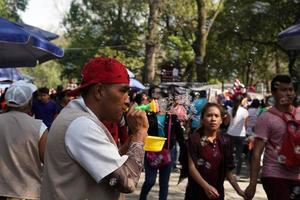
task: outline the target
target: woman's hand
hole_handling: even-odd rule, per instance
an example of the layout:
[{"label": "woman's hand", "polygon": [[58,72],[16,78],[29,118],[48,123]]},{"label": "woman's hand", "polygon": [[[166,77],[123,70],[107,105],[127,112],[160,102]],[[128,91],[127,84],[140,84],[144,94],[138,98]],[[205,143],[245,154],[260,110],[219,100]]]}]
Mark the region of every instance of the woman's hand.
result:
[{"label": "woman's hand", "polygon": [[217,190],[212,186],[208,184],[204,189],[204,190],[206,194],[209,199],[214,199],[219,198],[220,195],[219,194]]},{"label": "woman's hand", "polygon": [[245,199],[246,199],[246,196],[244,191],[240,189],[239,188],[237,192],[238,194],[239,195]]}]

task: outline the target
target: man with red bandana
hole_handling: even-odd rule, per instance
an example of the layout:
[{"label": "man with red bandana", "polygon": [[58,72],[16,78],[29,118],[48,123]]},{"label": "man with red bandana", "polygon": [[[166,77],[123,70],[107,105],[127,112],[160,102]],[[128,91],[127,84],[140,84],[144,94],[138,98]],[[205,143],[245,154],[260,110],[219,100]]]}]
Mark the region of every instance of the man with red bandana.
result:
[{"label": "man with red bandana", "polygon": [[70,95],[78,96],[80,94],[79,98],[72,101],[62,110],[53,123],[49,135],[46,149],[45,162],[45,166],[42,185],[41,200],[64,200],[88,199],[115,200],[124,199],[123,193],[128,193],[133,192],[137,185],[142,170],[144,157],[143,142],[145,137],[147,136],[148,124],[146,115],[144,111],[136,111],[133,107],[129,108],[127,116],[127,122],[132,134],[128,143],[121,147],[120,152],[110,133],[101,121],[106,121],[119,122],[122,116],[126,106],[125,104],[128,98],[129,82],[129,77],[124,65],[114,59],[98,57],[91,60],[83,67],[81,85],[76,89],[70,92]]}]

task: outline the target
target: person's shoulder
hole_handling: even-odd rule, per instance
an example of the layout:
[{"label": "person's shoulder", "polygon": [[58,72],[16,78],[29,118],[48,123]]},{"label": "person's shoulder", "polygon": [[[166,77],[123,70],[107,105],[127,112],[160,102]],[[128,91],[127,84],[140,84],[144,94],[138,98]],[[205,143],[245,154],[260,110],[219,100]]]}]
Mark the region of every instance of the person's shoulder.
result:
[{"label": "person's shoulder", "polygon": [[47,104],[53,106],[57,106],[57,102],[51,99],[51,100],[48,101]]},{"label": "person's shoulder", "polygon": [[70,124],[67,130],[68,135],[78,136],[82,137],[82,136],[86,135],[86,132],[89,132],[89,134],[96,133],[94,132],[99,132],[103,128],[99,129],[99,125],[92,119],[86,116],[80,116],[76,118],[70,123]]},{"label": "person's shoulder", "polygon": [[189,136],[189,139],[192,141],[198,141],[199,140],[201,136],[200,135],[199,130],[197,130]]},{"label": "person's shoulder", "polygon": [[229,144],[230,144],[231,140],[229,135],[227,134],[219,134],[219,136],[218,137],[221,143],[226,145]]},{"label": "person's shoulder", "polygon": [[79,116],[75,118],[75,120],[74,118],[70,124],[70,126],[74,127],[83,128],[81,127],[85,128],[88,128],[89,126],[96,125],[96,122],[89,117],[87,116]]},{"label": "person's shoulder", "polygon": [[255,115],[256,115],[256,114],[258,110],[257,108],[249,108],[248,111],[249,115],[252,115],[250,116]]},{"label": "person's shoulder", "polygon": [[248,111],[245,107],[241,106],[240,105],[238,109],[244,112],[244,113],[248,113]]},{"label": "person's shoulder", "polygon": [[266,123],[275,118],[272,117],[274,117],[274,113],[273,115],[268,109],[267,111],[263,112],[259,115],[257,119],[257,123],[262,122]]},{"label": "person's shoulder", "polygon": [[167,119],[168,117],[168,116],[172,118],[172,120],[178,120],[178,116],[176,114],[170,113],[167,115]]}]

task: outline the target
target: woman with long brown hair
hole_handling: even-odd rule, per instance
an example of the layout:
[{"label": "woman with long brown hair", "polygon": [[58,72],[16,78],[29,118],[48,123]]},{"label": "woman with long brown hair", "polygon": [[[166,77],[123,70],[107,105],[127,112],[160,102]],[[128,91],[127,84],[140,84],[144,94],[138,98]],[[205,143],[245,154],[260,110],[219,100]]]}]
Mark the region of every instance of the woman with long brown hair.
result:
[{"label": "woman with long brown hair", "polygon": [[211,199],[217,199],[221,200],[224,199],[224,181],[226,177],[230,183],[240,196],[244,196],[244,192],[240,188],[232,172],[234,166],[232,146],[228,137],[219,133],[220,126],[222,122],[221,112],[222,108],[217,103],[207,103],[202,110],[201,121],[201,127],[189,138],[187,143],[188,159],[188,185],[187,185],[185,198],[186,200]]}]

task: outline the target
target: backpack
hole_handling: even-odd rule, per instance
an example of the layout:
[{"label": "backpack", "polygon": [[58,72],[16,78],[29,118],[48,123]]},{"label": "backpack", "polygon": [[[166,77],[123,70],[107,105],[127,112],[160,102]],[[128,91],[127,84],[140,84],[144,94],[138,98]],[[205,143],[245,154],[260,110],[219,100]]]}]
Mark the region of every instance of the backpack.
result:
[{"label": "backpack", "polygon": [[271,146],[273,146],[274,149],[278,150],[278,163],[279,162],[285,166],[293,168],[294,167],[299,167],[300,165],[300,120],[296,120],[295,116],[296,112],[296,108],[293,114],[291,119],[288,119],[283,113],[279,113],[274,111],[270,109],[270,110],[267,111],[279,117],[286,122],[287,126],[287,129],[286,134],[284,134],[281,147],[278,149],[276,147],[272,142],[270,142]]}]

